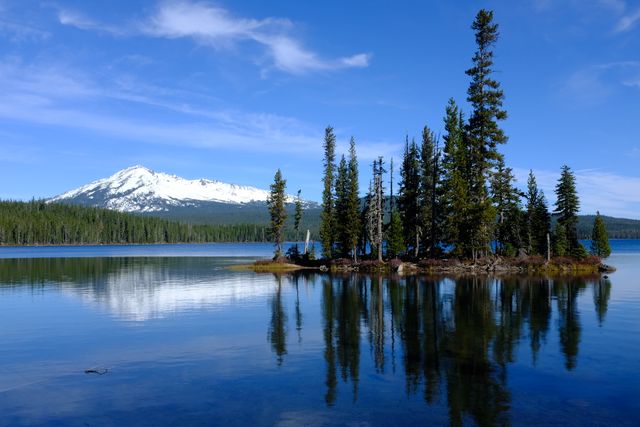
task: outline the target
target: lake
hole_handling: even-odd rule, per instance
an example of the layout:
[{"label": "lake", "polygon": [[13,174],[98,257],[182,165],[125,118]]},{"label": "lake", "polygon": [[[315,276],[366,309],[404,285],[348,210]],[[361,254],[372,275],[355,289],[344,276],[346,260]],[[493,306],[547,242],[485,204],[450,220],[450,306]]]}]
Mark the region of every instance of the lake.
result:
[{"label": "lake", "polygon": [[612,241],[613,255],[606,261],[619,269],[608,277],[564,278],[382,277],[362,275],[333,275],[308,272],[280,275],[228,270],[228,266],[270,254],[271,245],[258,244],[0,248],[0,412],[0,425],[120,426],[125,425],[283,425],[511,425],[640,426],[640,241]]}]

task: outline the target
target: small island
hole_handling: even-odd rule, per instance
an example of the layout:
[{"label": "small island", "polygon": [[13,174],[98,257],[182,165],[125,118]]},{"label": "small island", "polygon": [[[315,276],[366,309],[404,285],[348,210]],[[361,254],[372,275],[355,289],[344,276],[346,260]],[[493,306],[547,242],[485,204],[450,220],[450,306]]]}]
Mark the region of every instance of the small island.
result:
[{"label": "small island", "polygon": [[[538,186],[534,172],[530,171],[525,192],[517,187],[513,170],[506,166],[505,157],[498,148],[509,140],[499,124],[508,117],[503,105],[504,93],[494,75],[493,49],[499,35],[492,11],[480,10],[472,24],[477,48],[472,58],[472,67],[464,72],[470,77],[466,100],[472,109],[467,115],[451,97],[445,108],[442,130],[437,133],[428,126],[422,127],[420,144],[405,135],[398,193],[394,195],[394,164],[391,158],[388,167],[382,156],[374,160],[367,194],[363,199],[359,197],[360,179],[355,138],[351,137],[348,153],[336,161],[336,137],[330,125],[325,130],[324,144],[322,208],[319,231],[321,259],[316,260],[314,243],[300,251],[297,244],[285,254],[282,250],[284,225],[286,220],[285,197],[286,182],[279,168],[275,175],[268,202],[271,223],[270,232],[275,248],[273,261],[257,261],[251,269],[275,272],[300,268],[316,268],[328,271],[361,271],[419,273],[512,273],[573,274],[611,272],[614,268],[601,263],[611,252],[604,223],[599,213],[595,219],[589,252],[579,240],[577,228],[580,203],[577,192],[575,175],[569,166],[563,165],[555,190],[555,209],[550,213],[544,193]],[[299,190],[294,221],[295,233],[299,235],[302,211]]]}]

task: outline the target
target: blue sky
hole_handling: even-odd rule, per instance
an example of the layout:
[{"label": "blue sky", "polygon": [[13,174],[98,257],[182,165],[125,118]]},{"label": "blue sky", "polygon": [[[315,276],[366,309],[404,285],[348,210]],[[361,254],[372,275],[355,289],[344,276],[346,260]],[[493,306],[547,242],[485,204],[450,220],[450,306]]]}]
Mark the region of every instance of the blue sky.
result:
[{"label": "blue sky", "polygon": [[468,111],[465,99],[474,40],[470,24],[480,7],[493,9],[502,34],[496,49],[496,78],[502,83],[509,117],[503,125],[510,139],[502,150],[522,183],[531,167],[550,198],[560,166],[566,162],[576,171],[583,210],[640,219],[640,1],[623,0],[421,1],[312,2],[115,0],[111,2],[0,0],[0,198],[25,198],[51,196],[135,164],[190,178],[202,177],[267,188],[277,167],[282,169],[291,193],[300,188],[308,199],[320,198],[322,137],[326,124],[334,125],[342,152],[352,135],[356,138],[361,165],[361,183],[368,183],[368,166],[376,155],[399,158],[406,134],[417,139],[424,124],[439,132],[447,99],[451,96]]}]

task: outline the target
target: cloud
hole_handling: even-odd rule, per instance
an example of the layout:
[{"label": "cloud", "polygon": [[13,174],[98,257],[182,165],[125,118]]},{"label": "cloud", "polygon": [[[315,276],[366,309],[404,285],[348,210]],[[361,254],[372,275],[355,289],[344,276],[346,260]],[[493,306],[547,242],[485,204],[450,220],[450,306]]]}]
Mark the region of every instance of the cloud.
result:
[{"label": "cloud", "polygon": [[78,12],[64,9],[58,10],[58,19],[61,24],[74,27],[83,30],[89,30],[107,33],[118,36],[124,36],[129,32],[124,28],[99,23]]},{"label": "cloud", "polygon": [[593,65],[576,71],[568,78],[565,88],[565,94],[570,95],[571,99],[580,101],[580,104],[595,105],[600,103],[613,94],[621,86],[640,88],[640,61],[620,61]]},{"label": "cloud", "polygon": [[[225,108],[216,109],[209,107],[216,100],[184,90],[154,86],[131,78],[95,79],[80,71],[49,63],[24,65],[17,59],[0,61],[0,118],[15,120],[29,123],[85,130],[98,134],[144,143],[218,149],[231,149],[241,152],[277,152],[308,156],[320,153],[323,129],[289,117],[257,112],[248,112]],[[116,113],[109,111],[110,102],[115,100],[133,108],[145,119],[138,119],[122,112],[125,108],[119,106]],[[382,143],[372,143],[370,147],[388,152],[392,147]],[[149,116],[143,113],[143,108],[152,108],[156,114]],[[366,148],[360,154],[362,158],[374,157]],[[163,114],[162,110],[171,111],[171,115]]]},{"label": "cloud", "polygon": [[[590,169],[591,170],[575,170],[577,188],[581,203],[581,214],[593,214],[598,211],[605,215],[620,217],[640,219],[640,177],[625,176],[606,171]],[[552,209],[555,200],[555,187],[561,171],[533,170],[538,184],[543,189]],[[525,185],[529,171],[515,167],[514,172],[520,186]]]},{"label": "cloud", "polygon": [[640,23],[640,7],[637,10],[621,17],[618,22],[614,30],[614,31],[618,33],[625,32],[632,30],[636,25],[636,24]]},{"label": "cloud", "polygon": [[35,27],[27,25],[0,19],[0,33],[8,37],[13,42],[36,41],[44,40],[50,37],[50,33]]},{"label": "cloud", "polygon": [[233,16],[228,10],[210,3],[185,1],[165,1],[160,4],[154,14],[140,23],[133,29],[126,30],[122,28],[99,24],[80,14],[64,10],[59,13],[59,22],[85,30],[101,31],[119,35],[134,33],[152,37],[172,39],[189,38],[202,45],[218,49],[235,49],[242,43],[253,43],[263,47],[272,67],[291,74],[304,74],[316,71],[330,71],[351,68],[363,68],[369,66],[371,53],[358,53],[350,56],[333,59],[326,59],[304,46],[301,41],[291,35],[296,26],[289,20],[282,18],[253,19]]}]

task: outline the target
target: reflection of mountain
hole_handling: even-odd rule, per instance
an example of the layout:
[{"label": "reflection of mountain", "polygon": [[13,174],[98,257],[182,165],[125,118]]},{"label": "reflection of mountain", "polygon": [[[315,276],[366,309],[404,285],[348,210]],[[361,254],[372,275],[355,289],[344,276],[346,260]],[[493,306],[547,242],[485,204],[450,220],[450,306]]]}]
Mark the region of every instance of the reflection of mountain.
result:
[{"label": "reflection of mountain", "polygon": [[23,283],[38,283],[42,286],[53,284],[61,286],[64,293],[81,298],[88,303],[101,306],[116,316],[130,320],[144,320],[165,316],[171,313],[202,308],[212,308],[241,300],[261,299],[273,292],[273,277],[222,270],[219,259],[201,258],[83,258],[79,259],[29,259],[3,260],[0,264],[0,282],[12,284]]}]

